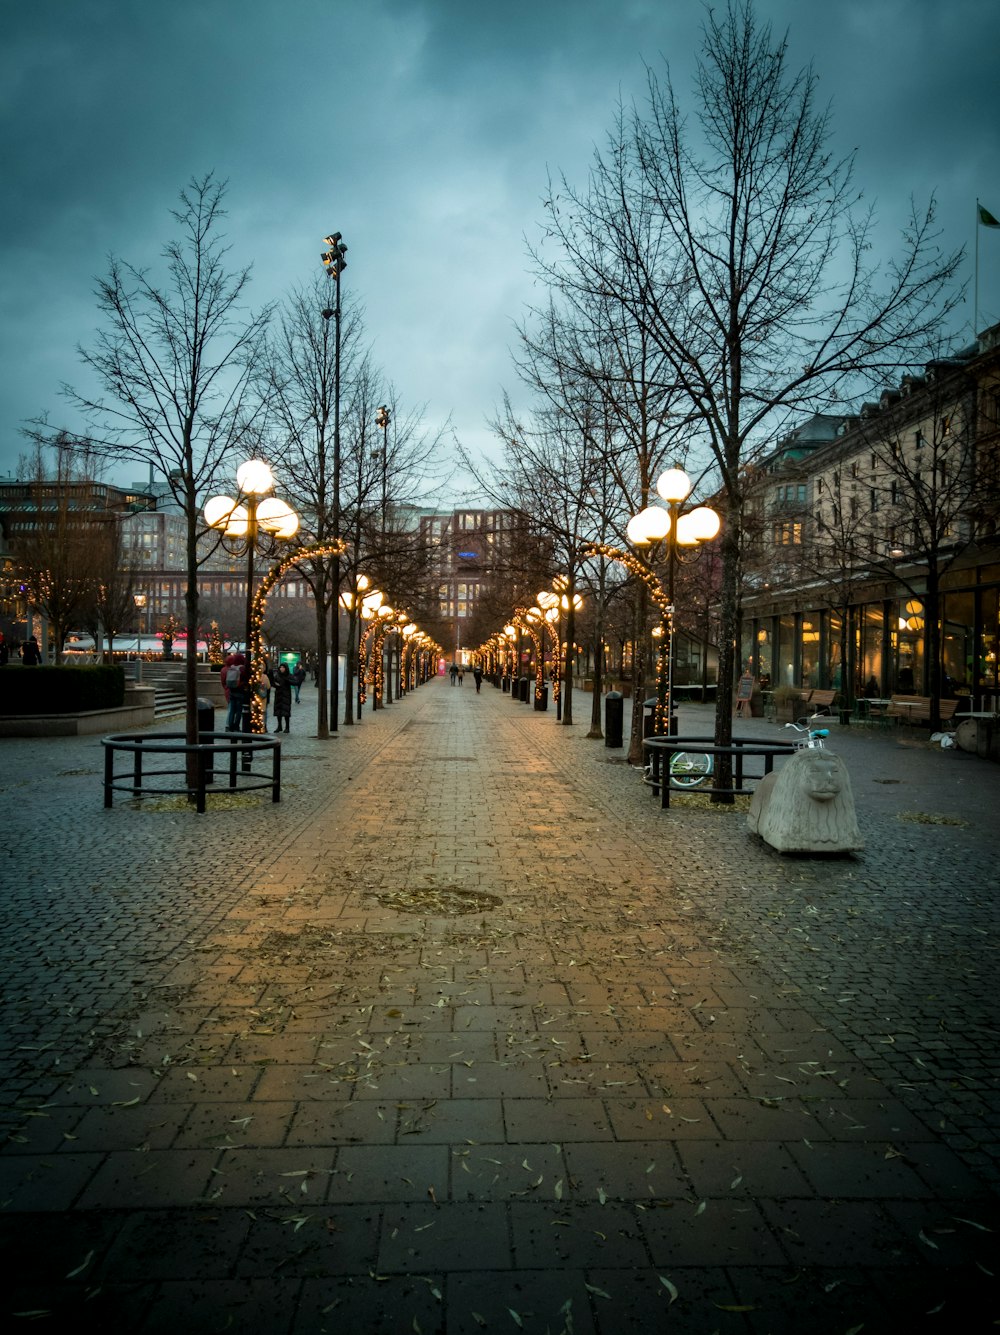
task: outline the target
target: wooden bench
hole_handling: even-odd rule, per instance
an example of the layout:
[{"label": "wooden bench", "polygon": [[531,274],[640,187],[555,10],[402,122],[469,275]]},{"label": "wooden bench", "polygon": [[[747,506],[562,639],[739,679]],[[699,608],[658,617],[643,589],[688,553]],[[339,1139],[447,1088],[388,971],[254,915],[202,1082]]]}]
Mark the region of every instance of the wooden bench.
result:
[{"label": "wooden bench", "polygon": [[[894,694],[886,711],[886,717],[896,719],[906,723],[929,723],[931,702],[929,697]],[[941,699],[939,703],[939,718],[942,723],[952,722],[959,702],[955,699]]]},{"label": "wooden bench", "polygon": [[837,696],[837,692],[832,689],[811,689],[805,697],[805,703],[811,715],[823,714],[828,715],[832,714],[832,707]]}]

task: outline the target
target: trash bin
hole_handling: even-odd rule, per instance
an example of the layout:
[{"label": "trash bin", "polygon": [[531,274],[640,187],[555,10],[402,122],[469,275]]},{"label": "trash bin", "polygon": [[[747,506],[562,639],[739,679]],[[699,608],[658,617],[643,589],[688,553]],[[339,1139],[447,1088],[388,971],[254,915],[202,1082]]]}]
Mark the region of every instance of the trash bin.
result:
[{"label": "trash bin", "polygon": [[534,709],[537,711],[546,711],[548,703],[548,686],[543,684],[540,688],[536,687],[534,693]]},{"label": "trash bin", "polygon": [[528,703],[528,695],[530,682],[528,677],[522,675],[518,682],[518,699],[520,703]]},{"label": "trash bin", "polygon": [[642,734],[644,739],[655,735],[655,711],[657,703],[655,696],[644,701],[643,706],[644,711],[643,718],[643,727]]},{"label": "trash bin", "polygon": [[[203,698],[197,698],[197,717],[199,741],[203,743],[210,743],[214,740],[211,735],[215,730],[215,709],[211,702]],[[214,782],[214,771],[213,756],[210,752],[206,758],[206,768],[205,773],[206,783]]]},{"label": "trash bin", "polygon": [[623,744],[623,732],[624,698],[621,692],[611,690],[605,698],[605,747],[610,748],[621,748]]}]

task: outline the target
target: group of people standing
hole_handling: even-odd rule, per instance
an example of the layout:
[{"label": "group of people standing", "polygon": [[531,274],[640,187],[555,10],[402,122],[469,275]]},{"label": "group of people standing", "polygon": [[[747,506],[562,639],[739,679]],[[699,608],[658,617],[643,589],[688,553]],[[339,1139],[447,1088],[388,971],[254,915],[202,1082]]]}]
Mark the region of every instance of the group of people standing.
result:
[{"label": "group of people standing", "polygon": [[[31,666],[40,665],[42,661],[40,648],[36,637],[32,635],[20,645],[19,654],[23,666]],[[0,667],[9,663],[11,651],[4,634],[0,631]]]},{"label": "group of people standing", "polygon": [[[275,733],[289,733],[292,701],[298,703],[301,686],[307,675],[301,660],[292,671],[284,662],[275,669],[265,662],[257,689],[263,693],[265,730],[267,726],[267,714],[269,706],[277,723]],[[241,651],[228,655],[220,672],[220,677],[228,705],[228,712],[225,728],[227,732],[241,732],[244,709],[250,704],[251,684],[245,655]]]}]

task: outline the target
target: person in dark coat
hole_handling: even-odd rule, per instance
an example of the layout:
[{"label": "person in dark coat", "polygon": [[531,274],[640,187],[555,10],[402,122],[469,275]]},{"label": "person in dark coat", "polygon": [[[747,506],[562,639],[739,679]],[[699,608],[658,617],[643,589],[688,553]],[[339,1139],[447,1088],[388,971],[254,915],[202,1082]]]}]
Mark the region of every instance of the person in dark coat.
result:
[{"label": "person in dark coat", "polygon": [[291,675],[292,685],[294,692],[295,703],[299,703],[300,699],[300,689],[306,678],[306,671],[301,660],[300,660]]},{"label": "person in dark coat", "polygon": [[274,716],[277,722],[276,733],[290,731],[290,720],[292,696],[292,680],[287,664],[283,663],[278,668],[276,673],[272,674],[273,692],[272,708]]},{"label": "person in dark coat", "polygon": [[225,730],[237,732],[241,730],[243,710],[246,703],[249,683],[244,653],[237,652],[229,655],[220,671],[220,677],[229,707]]},{"label": "person in dark coat", "polygon": [[36,638],[33,634],[26,643],[23,644],[20,652],[23,665],[28,666],[39,665],[41,662],[41,655],[38,643]]}]

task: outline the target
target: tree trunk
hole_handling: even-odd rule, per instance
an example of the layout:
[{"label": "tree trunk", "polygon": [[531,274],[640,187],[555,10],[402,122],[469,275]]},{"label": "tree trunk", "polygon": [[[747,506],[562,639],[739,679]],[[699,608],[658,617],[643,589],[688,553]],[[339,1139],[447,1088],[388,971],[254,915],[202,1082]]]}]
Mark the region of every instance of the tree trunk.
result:
[{"label": "tree trunk", "polygon": [[929,566],[923,605],[926,650],[925,677],[930,704],[929,711],[929,724],[931,731],[939,731],[941,727],[940,708],[942,689],[941,654],[941,631],[940,616],[941,604],[939,571],[933,563]]},{"label": "tree trunk", "polygon": [[[571,726],[573,722],[572,706],[573,700],[573,671],[575,628],[575,609],[573,603],[574,586],[571,582],[568,588],[568,607],[565,626],[566,636],[565,640],[566,646],[563,662],[563,680],[562,723],[567,726]],[[560,655],[563,647],[560,643]]]},{"label": "tree trunk", "polygon": [[[185,663],[185,735],[188,746],[198,743],[197,644],[198,604],[197,519],[196,500],[193,483],[188,486],[186,499],[187,521],[185,610],[188,648]],[[198,779],[197,755],[189,750],[186,754],[185,774],[189,792],[189,800],[194,800]]]},{"label": "tree trunk", "polygon": [[347,639],[345,653],[345,700],[343,720],[345,726],[352,726],[355,722],[355,697],[356,665],[358,653],[356,646],[356,639],[358,624],[358,617],[356,607],[351,607],[349,614]]},{"label": "tree trunk", "polygon": [[599,614],[595,621],[594,662],[592,686],[591,725],[587,735],[588,739],[599,740],[603,739],[602,722],[603,681],[604,670],[603,625],[602,619]]},{"label": "tree trunk", "polygon": [[632,766],[641,766],[643,762],[643,712],[642,701],[644,674],[643,670],[645,630],[647,607],[647,593],[645,585],[641,583],[637,586],[634,610],[632,668],[632,711],[629,749],[627,759]]},{"label": "tree trunk", "polygon": [[[716,745],[727,746],[732,743],[732,718],[735,671],[736,636],[738,632],[740,603],[739,596],[740,567],[739,562],[739,503],[731,497],[722,534],[722,574],[720,596],[720,629],[718,681],[714,736]],[[732,786],[732,757],[720,753],[716,770],[718,787]],[[712,794],[713,803],[732,804],[732,794]]]},{"label": "tree trunk", "polygon": [[329,650],[327,636],[327,617],[324,608],[325,580],[319,579],[315,590],[316,600],[316,614],[317,652],[318,666],[317,737],[323,741],[329,738],[328,698],[326,684],[327,669],[329,658]]}]

